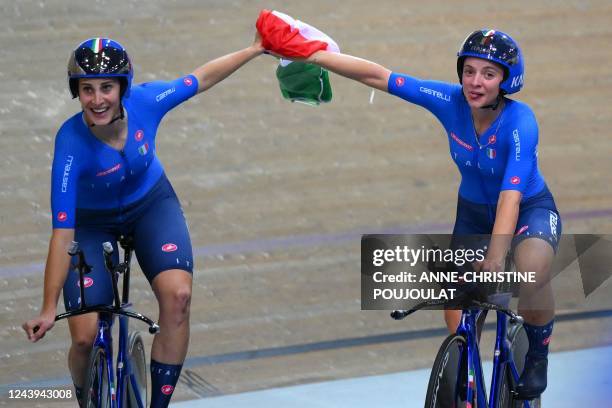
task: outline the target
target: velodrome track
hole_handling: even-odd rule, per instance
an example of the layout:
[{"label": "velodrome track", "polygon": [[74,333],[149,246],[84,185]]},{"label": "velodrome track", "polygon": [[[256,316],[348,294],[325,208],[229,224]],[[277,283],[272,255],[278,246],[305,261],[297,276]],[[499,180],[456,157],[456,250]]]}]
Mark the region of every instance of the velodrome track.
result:
[{"label": "velodrome track", "polygon": [[[428,378],[430,373],[428,368],[413,371],[355,378],[257,391],[205,399],[196,399],[176,404],[177,408],[196,408],[200,407],[213,408],[231,407],[238,408],[262,408],[272,406],[289,406],[297,408],[326,407],[332,408],[339,407],[365,408],[375,406],[393,407],[422,406],[425,399]],[[598,374],[609,369],[612,362],[612,347],[601,347],[576,351],[554,353],[550,355],[550,386],[542,397],[542,405],[558,408],[570,408],[578,406],[591,407],[610,407],[610,381],[607,376]],[[490,378],[492,367],[490,362],[484,364],[485,378]],[[565,364],[572,366],[572,371],[566,369]]]},{"label": "velodrome track", "polygon": [[[184,377],[175,394],[175,401],[196,399],[326,381],[405,372],[430,366],[443,336],[441,315],[425,311],[399,323],[390,320],[386,312],[359,310],[359,235],[374,232],[449,232],[453,217],[458,176],[449,158],[444,134],[431,114],[378,92],[370,105],[370,89],[333,75],[334,102],[314,109],[282,100],[274,78],[275,60],[264,56],[250,63],[220,85],[186,103],[167,116],[158,133],[157,151],[182,201],[189,223],[197,259],[192,310],[192,339]],[[12,405],[5,392],[16,385],[67,388],[65,357],[68,340],[66,323],[61,323],[39,344],[27,344],[19,326],[40,308],[42,272],[50,231],[48,202],[49,174],[54,134],[64,120],[78,110],[78,103],[70,100],[65,79],[65,66],[70,49],[87,37],[105,35],[118,39],[129,49],[136,69],[136,82],[174,78],[211,59],[249,44],[254,22],[260,8],[277,8],[323,29],[338,42],[343,51],[377,61],[390,68],[418,76],[455,81],[455,51],[465,34],[477,27],[492,26],[512,33],[522,44],[527,63],[526,88],[516,97],[532,105],[540,127],[539,164],[562,212],[565,233],[612,233],[612,214],[610,114],[612,34],[609,24],[612,6],[608,1],[471,2],[458,9],[455,2],[379,1],[302,2],[216,1],[139,2],[101,1],[91,5],[59,0],[51,2],[20,1],[0,3],[0,144],[3,154],[0,176],[0,306],[0,404]],[[594,313],[568,306],[557,311],[568,318],[557,323],[551,350],[559,352],[611,345],[612,319],[607,311]],[[137,271],[131,295],[138,310],[155,313],[155,302],[146,282]],[[38,401],[41,406],[73,406],[74,402]]]}]

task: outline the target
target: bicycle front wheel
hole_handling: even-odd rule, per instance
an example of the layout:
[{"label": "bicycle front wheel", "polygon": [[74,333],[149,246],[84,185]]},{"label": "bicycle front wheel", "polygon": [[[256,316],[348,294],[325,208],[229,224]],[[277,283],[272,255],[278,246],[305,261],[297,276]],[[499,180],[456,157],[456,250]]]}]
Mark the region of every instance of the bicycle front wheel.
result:
[{"label": "bicycle front wheel", "polygon": [[465,406],[465,391],[467,387],[467,346],[465,338],[456,334],[452,334],[446,338],[440,347],[432,368],[428,386],[425,404],[425,408],[457,408]]},{"label": "bicycle front wheel", "polygon": [[101,347],[94,347],[90,355],[84,391],[85,395],[84,407],[89,408],[107,408],[111,406],[111,392],[109,384],[109,376],[105,350]]},{"label": "bicycle front wheel", "polygon": [[138,332],[133,332],[129,334],[128,343],[128,354],[130,361],[131,372],[127,379],[127,402],[129,408],[144,408],[148,407],[147,402],[147,379],[146,356],[143,340]]}]

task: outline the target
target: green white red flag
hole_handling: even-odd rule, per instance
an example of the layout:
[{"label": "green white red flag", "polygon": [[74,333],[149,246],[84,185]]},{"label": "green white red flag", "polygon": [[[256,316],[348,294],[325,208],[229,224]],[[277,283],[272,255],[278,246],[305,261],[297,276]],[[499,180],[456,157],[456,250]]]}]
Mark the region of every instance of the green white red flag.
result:
[{"label": "green white red flag", "polygon": [[256,27],[262,38],[262,44],[265,49],[281,56],[291,58],[306,58],[315,52],[321,50],[325,50],[335,52],[339,52],[339,48],[335,41],[326,34],[311,25],[295,19],[281,12],[268,10],[262,10],[256,23]]}]

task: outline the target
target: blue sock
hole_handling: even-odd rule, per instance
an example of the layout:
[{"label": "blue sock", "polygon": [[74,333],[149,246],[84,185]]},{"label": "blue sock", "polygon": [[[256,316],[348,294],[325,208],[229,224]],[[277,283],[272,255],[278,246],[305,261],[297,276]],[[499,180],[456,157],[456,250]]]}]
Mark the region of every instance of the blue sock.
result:
[{"label": "blue sock", "polygon": [[527,356],[538,359],[547,358],[549,349],[549,345],[553,329],[554,319],[542,326],[537,326],[525,323],[523,325],[529,340],[529,348]]},{"label": "blue sock", "polygon": [[168,407],[182,368],[182,364],[176,365],[159,363],[151,358],[150,368],[151,372],[151,383],[152,387],[151,400],[150,408],[164,408]]},{"label": "blue sock", "polygon": [[83,401],[83,391],[81,387],[77,387],[76,384],[73,383],[75,390],[75,396],[77,400],[79,407],[81,407],[84,405],[85,401]]}]

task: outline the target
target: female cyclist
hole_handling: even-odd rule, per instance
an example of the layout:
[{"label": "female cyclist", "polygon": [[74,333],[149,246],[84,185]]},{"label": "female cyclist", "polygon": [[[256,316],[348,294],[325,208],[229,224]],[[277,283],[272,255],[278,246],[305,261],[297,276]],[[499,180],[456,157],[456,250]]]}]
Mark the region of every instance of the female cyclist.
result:
[{"label": "female cyclist", "polygon": [[[192,250],[188,229],[177,197],[155,152],[156,130],[166,113],[189,98],[214,86],[249,61],[263,52],[258,34],[252,46],[205,63],[192,73],[169,82],[154,82],[132,85],[133,71],[130,59],[123,46],[109,38],[93,38],[82,43],[71,53],[68,64],[68,84],[73,98],[79,98],[82,110],[67,120],[61,127],[56,137],[51,179],[51,200],[53,225],[45,271],[43,302],[40,315],[22,325],[30,341],[37,342],[53,327],[59,295],[62,290],[66,310],[78,308],[80,301],[77,273],[68,273],[70,260],[67,250],[72,240],[78,241],[93,269],[86,282],[86,298],[89,306],[112,303],[112,289],[110,279],[105,269],[101,244],[106,241],[112,241],[117,255],[116,241],[120,235],[132,235],[138,261],[158,300],[160,333],[155,336],[151,351],[152,407],[166,407],[169,403],[186,355],[189,339],[189,321],[193,266]],[[68,362],[80,404],[86,366],[97,328],[97,314],[88,314],[70,318],[69,325],[72,342],[68,357]]]},{"label": "female cyclist", "polygon": [[[479,270],[490,271],[502,271],[505,257],[510,247],[514,247],[514,260],[519,271],[536,271],[538,282],[548,282],[548,276],[561,231],[561,221],[552,196],[538,169],[537,160],[538,128],[534,114],[527,104],[505,97],[522,89],[524,78],[524,60],[518,44],[507,34],[493,30],[479,30],[470,34],[461,45],[457,61],[458,84],[419,79],[392,71],[375,63],[348,55],[326,51],[316,51],[304,60],[339,74],[423,107],[433,113],[443,126],[448,137],[451,156],[461,173],[456,218],[453,234],[456,242],[458,237],[471,234],[492,234],[484,261],[474,267]],[[522,286],[519,311],[525,318],[525,328],[530,342],[525,368],[518,385],[518,392],[524,399],[532,399],[540,395],[546,387],[548,345],[553,328],[554,304],[550,284]],[[460,311],[446,311],[445,316],[449,330],[454,332],[459,322]],[[264,36],[264,44],[271,44],[271,40]]]}]

